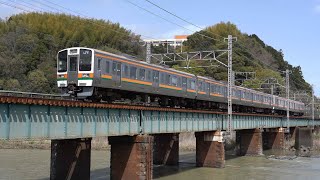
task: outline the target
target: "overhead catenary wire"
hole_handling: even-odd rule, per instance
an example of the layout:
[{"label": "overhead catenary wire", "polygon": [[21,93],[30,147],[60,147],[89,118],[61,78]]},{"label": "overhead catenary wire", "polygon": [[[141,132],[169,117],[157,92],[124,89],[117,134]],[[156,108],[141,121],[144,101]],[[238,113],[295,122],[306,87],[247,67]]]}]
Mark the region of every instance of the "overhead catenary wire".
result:
[{"label": "overhead catenary wire", "polygon": [[[167,19],[155,13],[154,13],[147,9],[142,7],[137,4],[132,2],[133,1],[125,0],[126,1],[131,4],[145,11],[166,21],[183,28],[200,35],[202,35],[201,33],[195,32],[185,27]],[[199,26],[198,26],[195,24],[182,18],[179,16],[165,9],[160,6],[149,0],[144,0],[147,2],[173,16],[183,21],[196,27],[200,29],[203,29]],[[280,70],[273,66],[266,63],[262,61],[259,61],[266,66],[267,66],[273,70],[280,73],[282,73],[284,72]],[[247,49],[244,47],[240,44],[238,44],[240,48],[245,49]],[[251,61],[255,63],[256,63],[255,61],[250,59],[246,57],[245,57],[246,59]],[[205,35],[203,35],[203,37],[212,39],[212,38]],[[210,33],[218,36],[221,37],[223,37],[219,35],[211,32]],[[248,51],[251,56],[253,56],[251,52]],[[213,39],[216,40],[218,39]]]},{"label": "overhead catenary wire", "polygon": [[[5,2],[1,2],[0,0],[1,4],[17,9],[21,10],[25,12],[32,13],[33,11],[26,9],[27,7],[26,5],[18,4],[19,3],[13,2],[10,4]],[[110,28],[107,26],[103,24],[95,22],[88,16],[85,16],[86,19],[85,20],[90,23],[94,25],[99,26],[103,28],[107,28],[111,31],[119,34],[128,35],[124,32],[123,32]],[[72,15],[74,14],[69,13],[59,9],[55,8],[51,6],[50,6],[58,11],[67,14]],[[135,43],[127,40],[126,40],[122,40],[131,43]],[[149,38],[151,37],[140,35],[143,37]],[[42,5],[45,5],[45,3],[42,3]],[[24,6],[24,8],[20,7],[20,6]],[[39,11],[43,13],[45,11]],[[34,0],[32,1],[37,2],[39,1],[35,1]],[[56,2],[55,4],[57,5]],[[19,5],[18,7],[17,4]],[[64,8],[67,9],[69,8]],[[48,0],[47,2],[49,2]],[[62,5],[61,7],[63,7]],[[75,10],[74,12],[76,12]],[[136,43],[138,43],[137,41]],[[15,4],[12,4],[13,3]]]},{"label": "overhead catenary wire", "polygon": [[[203,30],[203,28],[183,18],[169,11],[164,8],[163,8],[157,4],[156,4],[153,2],[149,0],[144,0],[156,7],[175,17],[195,27],[199,28],[199,30]],[[224,39],[225,37],[222,36],[218,34],[212,32],[208,32],[216,36],[220,37]]]},{"label": "overhead catenary wire", "polygon": [[165,18],[145,8],[137,4],[132,2],[133,1],[126,0],[125,1],[134,6],[155,16],[165,21],[177,26],[194,33],[199,35],[203,37],[209,38],[209,39],[217,41],[222,41],[217,39],[216,39],[203,34],[192,30],[181,25]]}]

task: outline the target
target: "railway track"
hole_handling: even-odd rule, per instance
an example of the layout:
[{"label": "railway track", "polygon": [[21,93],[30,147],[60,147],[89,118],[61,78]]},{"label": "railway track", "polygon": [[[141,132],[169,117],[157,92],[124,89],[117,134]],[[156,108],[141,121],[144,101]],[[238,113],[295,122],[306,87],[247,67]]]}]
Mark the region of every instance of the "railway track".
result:
[{"label": "railway track", "polygon": [[[0,103],[17,104],[45,105],[50,106],[74,107],[98,108],[111,109],[119,109],[134,110],[155,111],[178,112],[192,112],[196,113],[219,114],[227,114],[227,112],[216,111],[210,110],[188,109],[182,108],[162,107],[150,106],[132,105],[116,103],[100,103],[80,101],[75,99],[73,99],[59,95],[52,94],[30,93],[26,92],[6,91],[0,91]],[[266,114],[242,113],[233,112],[233,115],[254,116],[278,117],[285,117],[285,116]],[[293,118],[297,119],[298,118],[309,118],[305,116],[294,116]]]}]

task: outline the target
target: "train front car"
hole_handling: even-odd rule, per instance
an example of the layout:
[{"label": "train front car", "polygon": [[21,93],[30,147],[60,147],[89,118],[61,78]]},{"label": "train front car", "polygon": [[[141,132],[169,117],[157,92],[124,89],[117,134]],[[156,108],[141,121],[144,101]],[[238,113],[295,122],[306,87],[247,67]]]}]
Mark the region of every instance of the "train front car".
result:
[{"label": "train front car", "polygon": [[94,50],[87,48],[68,48],[62,50],[58,52],[57,59],[57,84],[61,91],[64,96],[72,96],[78,99],[84,99],[93,95],[93,75],[94,67],[93,69],[94,60],[93,56]]}]

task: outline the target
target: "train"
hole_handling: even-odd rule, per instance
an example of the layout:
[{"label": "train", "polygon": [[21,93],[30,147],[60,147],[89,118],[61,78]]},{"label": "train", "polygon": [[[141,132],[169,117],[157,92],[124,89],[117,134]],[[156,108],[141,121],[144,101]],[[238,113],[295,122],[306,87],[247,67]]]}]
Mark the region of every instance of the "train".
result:
[{"label": "train", "polygon": [[[57,86],[65,96],[71,96],[81,100],[85,100],[97,102],[137,104],[143,105],[167,107],[196,108],[223,111],[227,111],[227,86],[226,82],[218,81],[208,77],[199,76],[159,65],[151,64],[128,57],[107,52],[91,48],[81,47],[71,47],[59,51],[57,55]],[[286,115],[287,106],[289,106],[291,116],[302,116],[306,110],[305,104],[301,102],[292,100],[287,101],[285,98],[269,94],[238,86],[233,86],[232,97],[233,111],[237,112],[254,113],[273,114]]]}]

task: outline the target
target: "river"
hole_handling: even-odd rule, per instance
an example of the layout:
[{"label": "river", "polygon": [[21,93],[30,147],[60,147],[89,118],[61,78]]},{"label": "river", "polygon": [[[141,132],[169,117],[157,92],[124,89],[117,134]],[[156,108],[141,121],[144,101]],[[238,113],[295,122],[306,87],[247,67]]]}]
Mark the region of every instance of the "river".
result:
[{"label": "river", "polygon": [[[201,179],[205,180],[218,179],[228,179],[232,180],[236,179],[259,180],[265,180],[284,179],[297,180],[320,179],[320,158],[316,157],[300,157],[288,156],[291,158],[283,158],[277,159],[269,156],[275,152],[268,151],[264,151],[265,156],[259,157],[241,157],[230,155],[226,155],[226,167],[221,169],[209,168],[195,168],[195,152],[181,152],[180,157],[179,166],[154,166],[154,178],[161,180],[168,180],[172,179],[177,180],[192,180]],[[10,179],[14,180],[27,179],[49,179],[50,157],[50,150],[26,149],[0,149],[0,179],[5,180]],[[93,149],[91,160],[91,179],[96,180],[110,179],[109,176],[109,169],[110,151],[94,151]],[[281,156],[286,155],[282,153]]]}]

